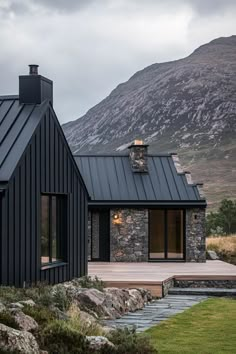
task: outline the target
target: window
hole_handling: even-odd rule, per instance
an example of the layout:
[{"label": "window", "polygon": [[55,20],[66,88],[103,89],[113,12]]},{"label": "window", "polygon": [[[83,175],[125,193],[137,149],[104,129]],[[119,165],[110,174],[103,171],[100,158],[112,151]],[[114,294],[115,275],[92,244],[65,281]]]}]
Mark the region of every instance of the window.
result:
[{"label": "window", "polygon": [[41,264],[48,264],[56,262],[65,261],[66,237],[66,200],[65,196],[57,195],[42,195],[41,198]]}]

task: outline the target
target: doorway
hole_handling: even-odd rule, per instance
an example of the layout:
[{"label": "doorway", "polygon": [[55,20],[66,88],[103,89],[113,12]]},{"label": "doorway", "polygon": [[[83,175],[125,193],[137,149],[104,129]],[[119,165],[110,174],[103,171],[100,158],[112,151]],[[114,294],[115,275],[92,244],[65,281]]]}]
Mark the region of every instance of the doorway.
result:
[{"label": "doorway", "polygon": [[92,218],[91,247],[91,260],[93,261],[110,262],[110,210],[101,209],[91,213]]},{"label": "doorway", "polygon": [[184,254],[184,211],[179,209],[167,210],[154,210],[149,210],[149,260],[184,260],[185,255]]}]

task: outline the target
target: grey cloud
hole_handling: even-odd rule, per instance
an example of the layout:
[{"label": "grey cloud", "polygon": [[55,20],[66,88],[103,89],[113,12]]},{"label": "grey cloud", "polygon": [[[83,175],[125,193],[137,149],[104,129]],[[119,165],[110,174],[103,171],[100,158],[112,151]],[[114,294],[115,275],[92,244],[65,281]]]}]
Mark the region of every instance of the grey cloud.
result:
[{"label": "grey cloud", "polygon": [[50,9],[52,9],[56,10],[60,12],[72,12],[83,9],[83,8],[88,7],[92,4],[96,2],[96,0],[32,0],[33,3],[47,7]]},{"label": "grey cloud", "polygon": [[210,15],[219,14],[227,10],[232,8],[236,8],[236,4],[235,0],[185,0],[185,4],[190,4],[197,14],[202,15]]}]

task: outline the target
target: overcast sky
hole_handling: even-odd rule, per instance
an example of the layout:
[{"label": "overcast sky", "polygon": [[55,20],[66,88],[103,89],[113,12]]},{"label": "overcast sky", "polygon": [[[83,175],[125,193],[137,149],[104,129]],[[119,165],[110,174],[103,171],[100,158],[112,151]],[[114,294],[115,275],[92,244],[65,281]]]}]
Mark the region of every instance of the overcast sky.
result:
[{"label": "overcast sky", "polygon": [[35,63],[40,65],[39,72],[54,81],[54,106],[58,117],[61,123],[76,119],[84,114],[90,108],[102,100],[120,83],[125,81],[137,71],[153,63],[173,60],[189,55],[195,48],[215,38],[236,34],[236,0],[0,0],[0,94],[18,94],[18,75],[28,73],[28,64]]}]

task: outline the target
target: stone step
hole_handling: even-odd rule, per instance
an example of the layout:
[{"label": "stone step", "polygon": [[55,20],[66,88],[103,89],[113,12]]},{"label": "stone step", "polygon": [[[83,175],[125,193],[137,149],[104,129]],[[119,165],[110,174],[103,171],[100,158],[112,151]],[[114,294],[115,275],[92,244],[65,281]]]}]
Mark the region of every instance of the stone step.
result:
[{"label": "stone step", "polygon": [[229,296],[236,296],[236,289],[218,288],[180,288],[176,287],[174,288],[170,288],[168,292],[169,295],[184,295],[182,296],[189,295],[197,295],[214,296],[218,296],[222,297]]}]

